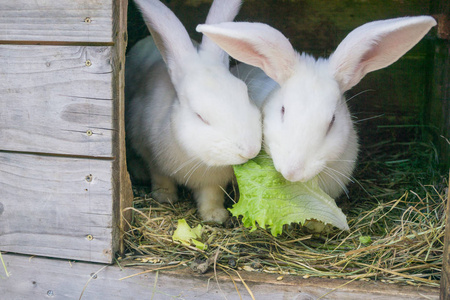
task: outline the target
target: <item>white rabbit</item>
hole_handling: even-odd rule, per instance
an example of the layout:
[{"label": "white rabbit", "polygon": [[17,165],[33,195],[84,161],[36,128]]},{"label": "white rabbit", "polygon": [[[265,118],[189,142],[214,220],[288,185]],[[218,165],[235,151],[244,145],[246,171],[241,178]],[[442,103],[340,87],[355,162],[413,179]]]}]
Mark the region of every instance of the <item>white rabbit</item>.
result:
[{"label": "white rabbit", "polygon": [[[350,180],[357,159],[358,147],[357,136],[343,94],[355,85],[368,73],[388,66],[397,60],[417,43],[437,22],[431,17],[427,16],[419,16],[377,21],[365,24],[355,29],[343,40],[329,59],[315,59],[309,55],[297,53],[284,35],[275,29],[265,24],[240,22],[209,25],[198,25],[197,30],[210,38],[235,59],[256,67],[244,66],[238,69],[240,78],[244,78],[249,87],[250,94],[263,111],[263,125],[264,147],[273,159],[275,167],[286,179],[293,182],[309,180],[318,175],[321,188],[334,198],[346,190],[346,185]],[[269,76],[265,78],[261,69]]]},{"label": "white rabbit", "polygon": [[[228,211],[223,207],[224,197],[224,190],[234,175],[231,165],[243,163],[257,155],[261,149],[262,129],[261,113],[257,107],[250,101],[246,84],[230,73],[228,55],[205,36],[197,49],[193,44],[185,28],[173,13],[158,0],[135,0],[153,37],[144,39],[135,45],[129,53],[126,66],[126,129],[128,146],[141,158],[130,156],[129,170],[133,178],[145,180],[146,173],[150,175],[153,198],[161,202],[177,202],[177,191],[176,184],[183,184],[192,189],[196,200],[201,218],[206,221],[224,222],[228,217]],[[208,14],[206,23],[232,21],[238,12],[241,4],[241,0],[215,0]]]}]

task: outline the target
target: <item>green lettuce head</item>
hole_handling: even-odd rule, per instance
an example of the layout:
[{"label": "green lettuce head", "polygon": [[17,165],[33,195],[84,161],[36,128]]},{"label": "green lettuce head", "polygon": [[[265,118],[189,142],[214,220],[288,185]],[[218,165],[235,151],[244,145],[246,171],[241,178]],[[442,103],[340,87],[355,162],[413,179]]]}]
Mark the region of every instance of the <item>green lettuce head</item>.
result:
[{"label": "green lettuce head", "polygon": [[281,174],[276,171],[271,158],[266,154],[262,152],[255,158],[242,165],[238,165],[234,166],[234,171],[237,178],[240,194],[240,200],[230,210],[233,216],[243,216],[242,220],[245,227],[252,227],[252,231],[256,229],[256,223],[263,228],[270,227],[272,235],[276,236],[282,232],[283,225],[293,223],[298,223],[305,224],[305,220],[316,220],[324,223],[333,225],[343,230],[349,229],[345,216],[334,200],[319,187],[318,181],[317,177],[306,183],[296,182],[295,183],[287,181]]}]

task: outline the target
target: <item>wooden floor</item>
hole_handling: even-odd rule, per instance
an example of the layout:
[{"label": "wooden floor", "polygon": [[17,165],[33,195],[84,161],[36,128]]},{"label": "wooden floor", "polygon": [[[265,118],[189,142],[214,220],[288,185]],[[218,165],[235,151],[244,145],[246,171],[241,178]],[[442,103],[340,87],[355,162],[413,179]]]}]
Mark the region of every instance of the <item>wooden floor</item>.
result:
[{"label": "wooden floor", "polygon": [[[212,271],[204,275],[197,275],[188,268],[176,271],[154,272],[138,275],[125,279],[125,277],[142,272],[142,268],[121,268],[116,265],[106,265],[10,254],[2,254],[9,276],[7,277],[0,263],[0,298],[9,300],[24,299],[164,299],[241,299],[253,299],[236,273],[232,274],[235,285],[228,275],[219,273],[216,280]],[[281,280],[277,280],[277,275],[261,273],[239,272],[256,299],[294,299],[298,300],[315,299],[406,299],[439,299],[439,288],[401,286],[378,282],[354,282],[341,286],[347,281],[324,279],[305,279],[293,276],[286,276]]]}]

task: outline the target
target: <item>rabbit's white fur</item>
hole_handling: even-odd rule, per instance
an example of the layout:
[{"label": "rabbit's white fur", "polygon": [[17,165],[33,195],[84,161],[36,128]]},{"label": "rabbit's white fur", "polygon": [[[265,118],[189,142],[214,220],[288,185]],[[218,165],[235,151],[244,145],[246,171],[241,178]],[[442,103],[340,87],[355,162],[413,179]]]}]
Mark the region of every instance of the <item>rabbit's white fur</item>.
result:
[{"label": "rabbit's white fur", "polygon": [[[146,175],[150,174],[152,186],[152,196],[160,202],[177,202],[177,194],[176,184],[183,184],[192,189],[197,203],[200,215],[204,221],[224,222],[228,217],[228,213],[223,206],[224,198],[224,190],[234,175],[231,165],[243,163],[257,155],[260,151],[262,134],[261,114],[257,107],[250,101],[245,83],[231,74],[228,69],[228,55],[214,43],[205,37],[197,49],[192,43],[184,27],[172,12],[160,2],[155,0],[135,0],[142,13],[153,38],[149,37],[137,43],[129,52],[126,68],[126,126],[128,143],[137,156],[130,155],[129,170],[133,178],[146,181]],[[241,4],[240,0],[215,0],[207,17],[207,23],[230,21],[235,17]]]},{"label": "rabbit's white fur", "polygon": [[393,63],[416,44],[437,22],[430,16],[419,16],[377,21],[365,24],[352,31],[341,43],[329,59],[315,59],[309,55],[297,53],[283,34],[266,24],[238,22],[209,25],[198,25],[197,30],[210,38],[236,59],[251,65],[239,65],[235,72],[248,83],[250,95],[263,112],[263,125],[265,149],[272,157],[276,168],[288,181],[307,181],[318,175],[321,187],[332,197],[336,197],[346,190],[346,184],[350,181],[357,157],[358,147],[357,136],[343,94],[355,85],[369,72],[383,68]]}]

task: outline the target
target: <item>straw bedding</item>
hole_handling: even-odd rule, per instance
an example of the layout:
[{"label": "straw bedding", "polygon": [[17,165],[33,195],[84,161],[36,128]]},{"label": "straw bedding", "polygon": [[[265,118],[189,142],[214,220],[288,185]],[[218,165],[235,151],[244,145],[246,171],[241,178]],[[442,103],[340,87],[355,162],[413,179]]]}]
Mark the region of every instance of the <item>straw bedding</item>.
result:
[{"label": "straw bedding", "polygon": [[[235,219],[224,226],[202,223],[197,214],[195,205],[187,191],[181,191],[187,200],[172,205],[162,205],[151,199],[149,191],[144,188],[135,188],[136,196],[132,210],[133,218],[130,229],[126,234],[127,255],[119,262],[125,266],[143,265],[158,269],[173,268],[189,266],[194,271],[204,273],[213,268],[226,272],[231,269],[247,271],[297,275],[305,278],[314,277],[340,278],[350,280],[379,280],[384,282],[416,285],[439,286],[444,241],[446,200],[448,196],[448,172],[441,170],[432,144],[420,141],[410,142],[412,136],[418,136],[416,128],[379,128],[377,133],[363,141],[359,164],[354,176],[356,182],[350,185],[348,196],[341,197],[337,202],[347,216],[350,229],[347,233],[334,229],[322,234],[312,233],[296,223],[284,227],[283,234],[275,238],[266,230],[260,228],[253,232],[243,226]],[[201,241],[208,246],[206,250],[199,249],[193,245],[187,245],[171,240],[179,219],[185,219],[191,227],[202,224],[203,230]],[[232,205],[234,200],[228,199],[228,205]]]}]

